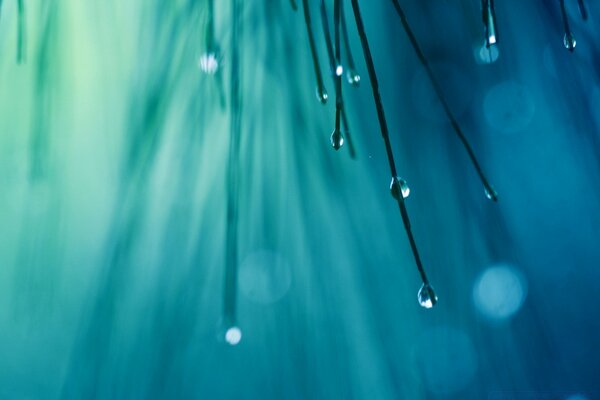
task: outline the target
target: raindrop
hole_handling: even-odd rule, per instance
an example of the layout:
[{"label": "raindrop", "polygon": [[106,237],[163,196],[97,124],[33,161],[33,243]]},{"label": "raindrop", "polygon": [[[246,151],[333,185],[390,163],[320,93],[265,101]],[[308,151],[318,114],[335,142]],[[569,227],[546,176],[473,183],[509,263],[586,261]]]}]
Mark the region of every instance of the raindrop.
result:
[{"label": "raindrop", "polygon": [[402,193],[402,196],[404,199],[408,197],[410,193],[410,189],[406,181],[399,177],[393,177],[390,184],[390,190],[393,197],[397,200],[399,200],[399,193]]},{"label": "raindrop", "polygon": [[215,74],[218,70],[220,65],[219,60],[217,53],[213,52],[206,52],[201,55],[198,64],[202,72],[211,75]]},{"label": "raindrop", "polygon": [[565,48],[571,52],[573,52],[576,46],[576,40],[573,34],[569,32],[570,33],[565,33],[563,41]]},{"label": "raindrop", "polygon": [[488,199],[493,201],[497,201],[498,197],[497,193],[494,188],[490,186],[489,189],[487,186],[484,190],[485,194]]},{"label": "raindrop", "polygon": [[348,69],[346,75],[347,81],[352,85],[357,86],[361,83],[360,82],[361,77],[360,76],[356,71],[352,69]]},{"label": "raindrop", "polygon": [[433,288],[430,284],[426,284],[424,283],[420,289],[418,293],[418,300],[420,305],[425,308],[430,309],[437,304],[438,298]]},{"label": "raindrop", "polygon": [[328,95],[326,90],[322,87],[317,87],[317,91],[316,92],[318,101],[323,104],[325,104],[326,103],[328,99]]},{"label": "raindrop", "polygon": [[236,346],[240,342],[242,337],[242,333],[240,328],[236,326],[233,326],[228,329],[227,330],[225,334],[225,340],[228,344],[232,346]]},{"label": "raindrop", "polygon": [[340,130],[336,129],[332,132],[331,139],[331,143],[334,149],[338,150],[342,147],[344,143],[344,139],[342,134]]}]

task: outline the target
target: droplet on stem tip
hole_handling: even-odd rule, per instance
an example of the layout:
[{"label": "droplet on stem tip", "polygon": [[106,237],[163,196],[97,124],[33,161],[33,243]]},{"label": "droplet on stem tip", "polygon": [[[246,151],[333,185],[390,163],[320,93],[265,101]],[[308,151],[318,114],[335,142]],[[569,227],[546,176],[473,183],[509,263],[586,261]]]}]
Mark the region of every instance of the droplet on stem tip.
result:
[{"label": "droplet on stem tip", "polygon": [[424,283],[418,292],[418,300],[420,305],[425,308],[430,309],[436,305],[438,301],[438,298],[433,288],[430,284],[426,284]]},{"label": "droplet on stem tip", "polygon": [[343,145],[344,143],[344,139],[342,134],[340,130],[336,129],[337,130],[334,130],[331,136],[331,144],[335,150],[339,150]]},{"label": "droplet on stem tip", "polygon": [[403,198],[405,199],[409,196],[410,192],[410,188],[405,180],[399,177],[393,177],[390,184],[390,190],[393,197],[397,200],[399,200],[399,194],[401,193]]}]

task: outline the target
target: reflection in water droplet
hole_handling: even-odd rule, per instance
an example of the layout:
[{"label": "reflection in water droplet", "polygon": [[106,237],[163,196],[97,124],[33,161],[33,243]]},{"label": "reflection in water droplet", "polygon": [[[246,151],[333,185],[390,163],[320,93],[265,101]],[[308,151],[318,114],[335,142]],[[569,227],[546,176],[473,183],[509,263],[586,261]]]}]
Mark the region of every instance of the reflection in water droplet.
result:
[{"label": "reflection in water droplet", "polygon": [[331,136],[331,144],[335,150],[339,150],[343,145],[344,143],[344,139],[342,134],[340,130],[334,130],[334,131]]},{"label": "reflection in water droplet", "polygon": [[201,55],[198,64],[202,72],[210,75],[214,74],[218,71],[219,67],[219,60],[218,55],[214,52],[206,52]]},{"label": "reflection in water droplet", "polygon": [[497,193],[493,187],[490,187],[488,190],[487,186],[484,190],[485,194],[488,199],[493,201],[497,201],[498,197]]},{"label": "reflection in water droplet", "polygon": [[395,199],[399,200],[399,193],[402,193],[402,198],[407,198],[410,193],[410,189],[406,181],[399,177],[393,177],[390,184],[390,190],[392,195]]},{"label": "reflection in water droplet", "polygon": [[476,60],[478,64],[490,64],[495,62],[499,57],[499,49],[497,45],[492,45],[488,47],[485,41],[481,46],[477,46],[474,51]]},{"label": "reflection in water droplet", "polygon": [[433,307],[437,304],[438,298],[432,286],[428,284],[423,284],[418,293],[418,300],[420,305],[425,308],[429,309]]},{"label": "reflection in water droplet", "polygon": [[566,49],[572,52],[573,52],[576,46],[576,40],[573,34],[571,33],[566,33],[564,36],[563,43]]},{"label": "reflection in water droplet", "polygon": [[360,76],[357,72],[351,69],[349,69],[346,74],[347,81],[352,85],[357,86],[359,85],[361,77]]},{"label": "reflection in water droplet", "polygon": [[321,88],[317,87],[316,93],[317,95],[317,99],[323,104],[325,104],[326,103],[328,99],[328,95],[326,90],[324,89],[326,88]]},{"label": "reflection in water droplet", "polygon": [[240,328],[236,326],[233,326],[226,330],[225,337],[226,342],[232,346],[236,346],[240,342],[242,337],[242,333]]}]

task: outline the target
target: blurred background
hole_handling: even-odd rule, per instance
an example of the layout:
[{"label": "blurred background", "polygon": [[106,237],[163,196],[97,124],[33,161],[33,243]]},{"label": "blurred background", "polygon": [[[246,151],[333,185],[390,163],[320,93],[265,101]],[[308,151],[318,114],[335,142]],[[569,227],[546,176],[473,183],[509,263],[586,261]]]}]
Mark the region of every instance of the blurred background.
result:
[{"label": "blurred background", "polygon": [[[243,2],[240,13],[241,118],[237,218],[237,321],[243,336],[235,347],[222,339],[230,132],[231,1],[214,1],[214,35],[220,49],[216,74],[206,73],[208,1],[108,0],[103,2],[3,0],[0,13],[0,399],[518,399],[600,400],[600,321],[597,294],[600,289],[600,81],[599,4],[588,0],[588,21],[582,21],[575,0],[565,2],[577,46],[573,54],[565,49],[559,1],[497,1],[498,46],[486,50],[479,0],[401,1],[449,104],[499,195],[499,203],[489,201],[463,147],[455,136],[389,1],[360,1],[399,169],[412,191],[406,201],[418,247],[440,303],[430,311],[416,302],[420,281],[396,204],[389,192],[389,170],[350,3],[345,5],[351,45],[362,79],[358,89],[344,83],[345,103],[357,157],[351,160],[347,145],[335,152],[328,141],[334,125],[334,93],[316,0],[310,3],[321,66],[330,101],[322,106],[315,97],[315,79],[301,6],[295,13],[288,1]],[[19,36],[23,51],[17,63]]]}]

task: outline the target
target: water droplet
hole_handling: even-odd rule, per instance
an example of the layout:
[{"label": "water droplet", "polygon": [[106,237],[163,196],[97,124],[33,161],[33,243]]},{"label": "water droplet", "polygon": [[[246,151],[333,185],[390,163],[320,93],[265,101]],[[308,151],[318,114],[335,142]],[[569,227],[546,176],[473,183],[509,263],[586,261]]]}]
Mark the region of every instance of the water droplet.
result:
[{"label": "water droplet", "polygon": [[564,39],[563,41],[565,48],[571,52],[573,52],[576,46],[576,40],[573,34],[571,33],[567,33],[564,35]]},{"label": "water droplet", "polygon": [[488,190],[487,186],[484,190],[485,194],[488,199],[494,201],[495,203],[498,199],[498,197],[497,193],[494,188],[490,186]]},{"label": "water droplet", "polygon": [[488,47],[486,42],[484,41],[482,45],[475,47],[474,51],[475,59],[478,64],[490,64],[495,62],[499,57],[499,49],[497,45],[492,45]]},{"label": "water droplet", "polygon": [[242,337],[242,333],[240,328],[236,326],[231,326],[225,333],[225,340],[228,344],[232,346],[236,346],[240,342]]},{"label": "water droplet", "polygon": [[220,64],[219,57],[217,52],[211,51],[207,51],[200,56],[198,63],[199,68],[206,74],[213,75],[218,71]]},{"label": "water droplet", "polygon": [[418,293],[418,300],[420,305],[425,308],[429,309],[437,304],[438,298],[432,286],[428,284],[423,284]]},{"label": "water droplet", "polygon": [[351,85],[358,86],[360,83],[361,76],[355,71],[352,69],[348,69],[346,75],[347,80]]},{"label": "water droplet", "polygon": [[392,195],[395,199],[399,200],[399,193],[402,193],[402,198],[407,198],[410,193],[410,189],[406,181],[399,177],[393,177],[390,184],[390,190]]},{"label": "water droplet", "polygon": [[223,316],[219,321],[217,326],[216,335],[218,341],[222,343],[227,343],[228,345],[235,346],[240,343],[242,337],[242,333],[241,329],[237,326],[234,320],[231,316]]},{"label": "water droplet", "polygon": [[324,87],[317,87],[317,91],[316,92],[318,101],[323,104],[324,104],[327,102],[328,96],[327,92]]},{"label": "water droplet", "polygon": [[336,66],[335,72],[337,76],[341,76],[343,73],[344,69],[342,65],[341,64]]},{"label": "water droplet", "polygon": [[340,130],[335,129],[331,136],[331,143],[333,147],[335,150],[339,150],[342,146],[344,143],[344,139],[342,134]]}]

